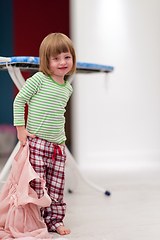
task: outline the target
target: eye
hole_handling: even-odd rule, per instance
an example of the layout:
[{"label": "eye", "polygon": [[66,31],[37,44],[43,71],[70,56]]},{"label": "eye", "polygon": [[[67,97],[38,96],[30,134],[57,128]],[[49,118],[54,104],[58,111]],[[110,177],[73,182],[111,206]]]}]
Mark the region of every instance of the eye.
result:
[{"label": "eye", "polygon": [[51,61],[55,61],[59,59],[56,57],[51,57]]},{"label": "eye", "polygon": [[71,56],[67,56],[64,58],[68,59],[72,57]]}]

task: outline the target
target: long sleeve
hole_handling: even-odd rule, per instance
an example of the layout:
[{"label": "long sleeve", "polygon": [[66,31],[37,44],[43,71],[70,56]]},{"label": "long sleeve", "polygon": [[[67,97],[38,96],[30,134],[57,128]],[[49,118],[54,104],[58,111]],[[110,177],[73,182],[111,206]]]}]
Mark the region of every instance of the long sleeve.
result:
[{"label": "long sleeve", "polygon": [[25,124],[25,120],[24,116],[25,110],[25,105],[32,97],[37,91],[40,85],[41,81],[40,76],[36,76],[38,75],[36,73],[34,76],[28,79],[23,87],[17,95],[15,99],[13,104],[14,118],[14,126],[24,126]]}]

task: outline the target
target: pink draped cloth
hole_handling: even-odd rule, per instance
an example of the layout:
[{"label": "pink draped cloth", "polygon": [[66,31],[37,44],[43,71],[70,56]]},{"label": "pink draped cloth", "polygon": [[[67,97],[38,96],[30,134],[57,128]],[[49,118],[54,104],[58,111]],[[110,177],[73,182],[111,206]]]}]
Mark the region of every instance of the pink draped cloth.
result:
[{"label": "pink draped cloth", "polygon": [[[28,237],[41,238],[39,239],[47,238],[51,238],[51,235],[48,233],[46,225],[41,218],[39,206],[42,207],[46,207],[51,204],[51,200],[46,191],[45,186],[45,181],[39,177],[32,167],[29,161],[29,145],[27,141],[26,146],[20,148],[12,163],[12,168],[8,178],[0,193],[0,239],[8,239]],[[44,193],[43,197],[39,199],[36,193],[30,186],[29,182],[36,178],[40,179],[43,189]]]}]

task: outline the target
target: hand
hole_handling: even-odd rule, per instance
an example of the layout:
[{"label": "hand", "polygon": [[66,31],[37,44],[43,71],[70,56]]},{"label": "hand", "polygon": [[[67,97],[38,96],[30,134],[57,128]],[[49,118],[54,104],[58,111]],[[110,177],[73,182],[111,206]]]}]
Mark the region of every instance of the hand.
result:
[{"label": "hand", "polygon": [[17,128],[17,136],[20,142],[20,146],[24,147],[26,145],[27,139],[28,136],[34,138],[35,138],[35,135],[34,134],[30,134],[26,129],[25,126],[19,126],[15,127]]}]

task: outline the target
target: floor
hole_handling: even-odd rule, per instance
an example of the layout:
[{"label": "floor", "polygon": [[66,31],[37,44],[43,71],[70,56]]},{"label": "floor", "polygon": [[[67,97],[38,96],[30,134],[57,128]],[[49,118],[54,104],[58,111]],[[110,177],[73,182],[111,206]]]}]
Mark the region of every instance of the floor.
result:
[{"label": "floor", "polygon": [[[67,203],[67,211],[65,221],[65,225],[71,229],[71,234],[63,238],[74,240],[160,240],[160,162],[156,163],[147,163],[130,166],[124,168],[120,167],[115,167],[113,166],[99,171],[83,169],[84,176],[86,176],[95,183],[107,190],[111,190],[111,195],[109,196],[95,190],[85,184],[78,178],[77,187],[72,195],[68,193],[66,188],[65,199]],[[58,237],[56,233],[52,236]],[[73,177],[72,182],[76,181]]]},{"label": "floor", "polygon": [[[72,240],[160,240],[160,164],[158,161],[153,163],[139,163],[121,166],[114,164],[101,169],[82,169],[83,175],[98,185],[107,190],[111,191],[111,195],[108,196],[92,188],[86,184],[80,179],[76,177],[71,170],[67,169],[66,174],[65,201],[67,204],[67,210],[65,220],[65,225],[71,229],[71,234],[66,236],[61,236],[56,233],[53,233],[53,238]],[[68,193],[67,189],[71,186],[76,188],[73,193]],[[1,168],[4,162],[1,161]]]}]

